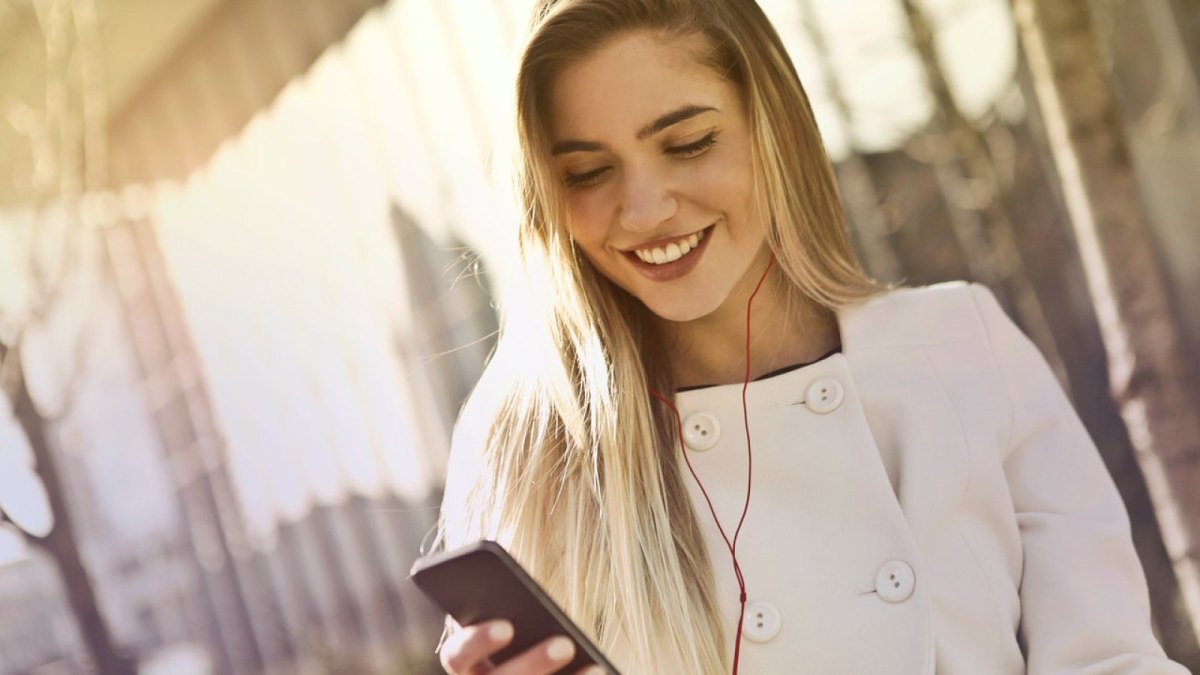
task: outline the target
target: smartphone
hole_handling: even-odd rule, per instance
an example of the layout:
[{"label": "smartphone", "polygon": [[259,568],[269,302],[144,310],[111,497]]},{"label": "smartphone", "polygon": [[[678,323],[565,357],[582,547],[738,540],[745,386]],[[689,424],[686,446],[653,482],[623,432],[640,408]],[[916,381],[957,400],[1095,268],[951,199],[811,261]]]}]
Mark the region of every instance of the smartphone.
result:
[{"label": "smartphone", "polygon": [[464,626],[496,619],[508,619],[514,627],[514,636],[511,642],[491,657],[493,664],[498,665],[553,635],[564,635],[575,643],[575,658],[557,672],[570,675],[587,666],[597,665],[614,675],[619,673],[601,652],[512,557],[496,542],[484,540],[455,550],[418,559],[409,573],[413,582],[444,611]]}]

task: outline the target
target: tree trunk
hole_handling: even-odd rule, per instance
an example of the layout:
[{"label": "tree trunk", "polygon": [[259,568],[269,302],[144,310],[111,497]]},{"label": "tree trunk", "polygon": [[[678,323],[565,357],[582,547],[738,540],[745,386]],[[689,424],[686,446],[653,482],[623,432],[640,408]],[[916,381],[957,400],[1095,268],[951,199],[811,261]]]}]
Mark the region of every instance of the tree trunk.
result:
[{"label": "tree trunk", "polygon": [[943,187],[952,223],[973,279],[991,287],[1004,304],[1011,305],[1021,326],[1038,347],[1062,382],[1067,382],[1069,378],[1044,309],[1026,274],[1013,227],[1002,199],[1007,189],[997,170],[982,134],[960,109],[952,93],[935,41],[934,29],[925,11],[913,0],[900,0],[911,34],[911,43],[919,58],[935,109],[935,119],[949,151],[935,161],[936,173]]},{"label": "tree trunk", "polygon": [[[29,442],[36,464],[36,471],[44,486],[53,517],[53,524],[50,532],[43,537],[27,535],[27,539],[48,553],[58,568],[66,595],[78,625],[79,632],[98,672],[107,675],[134,675],[136,671],[134,660],[118,651],[114,644],[106,622],[99,608],[90,576],[80,555],[65,497],[61,475],[46,432],[48,422],[38,411],[31,396],[18,359],[16,367],[13,407],[14,413]],[[15,347],[8,358],[20,359]]]},{"label": "tree trunk", "polygon": [[1121,120],[1106,75],[1085,0],[1014,0],[1014,8],[1056,167],[1108,355],[1110,388],[1130,432],[1194,628],[1200,615],[1200,489],[1200,396],[1192,376],[1195,364],[1188,363],[1168,300],[1165,281],[1152,242],[1148,219],[1140,197]]}]

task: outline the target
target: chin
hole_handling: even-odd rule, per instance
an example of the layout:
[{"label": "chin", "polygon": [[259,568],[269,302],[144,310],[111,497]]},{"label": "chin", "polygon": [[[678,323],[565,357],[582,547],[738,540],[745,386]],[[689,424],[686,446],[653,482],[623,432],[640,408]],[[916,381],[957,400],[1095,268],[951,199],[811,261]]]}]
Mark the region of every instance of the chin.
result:
[{"label": "chin", "polygon": [[663,298],[639,298],[644,305],[656,316],[663,320],[678,323],[688,322],[702,318],[714,312],[720,303],[709,303],[697,302],[695,298],[689,298],[688,301],[681,302],[675,299]]}]

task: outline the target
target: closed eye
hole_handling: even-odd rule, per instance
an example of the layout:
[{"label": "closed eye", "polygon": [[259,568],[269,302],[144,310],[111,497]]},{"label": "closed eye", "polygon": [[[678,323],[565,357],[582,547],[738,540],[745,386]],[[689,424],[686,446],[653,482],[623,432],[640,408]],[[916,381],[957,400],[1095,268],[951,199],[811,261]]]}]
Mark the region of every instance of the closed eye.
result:
[{"label": "closed eye", "polygon": [[667,153],[677,157],[686,158],[697,156],[715,144],[717,133],[715,129],[696,141],[683,145],[665,148]]},{"label": "closed eye", "polygon": [[582,173],[567,173],[564,180],[567,187],[587,187],[597,184],[602,176],[610,167],[601,167],[596,169]]},{"label": "closed eye", "polygon": [[[715,144],[717,139],[717,131],[713,130],[698,140],[683,145],[667,147],[664,152],[672,156],[685,159],[699,156]],[[590,187],[598,184],[606,173],[611,167],[606,166],[582,173],[567,173],[564,179],[566,186],[570,188],[581,187]]]}]

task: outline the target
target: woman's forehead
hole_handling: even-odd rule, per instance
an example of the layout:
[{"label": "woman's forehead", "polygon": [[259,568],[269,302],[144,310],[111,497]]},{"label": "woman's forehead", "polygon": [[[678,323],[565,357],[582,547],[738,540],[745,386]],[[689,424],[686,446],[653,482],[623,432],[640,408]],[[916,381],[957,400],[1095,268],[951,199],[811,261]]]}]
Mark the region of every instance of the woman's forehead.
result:
[{"label": "woman's forehead", "polygon": [[699,106],[725,109],[738,99],[736,87],[718,73],[700,57],[707,51],[707,40],[701,35],[674,36],[646,31],[639,31],[614,38],[562,69],[552,81],[547,93],[552,137],[558,138],[604,135],[634,136],[650,121],[667,112],[685,106]]}]

